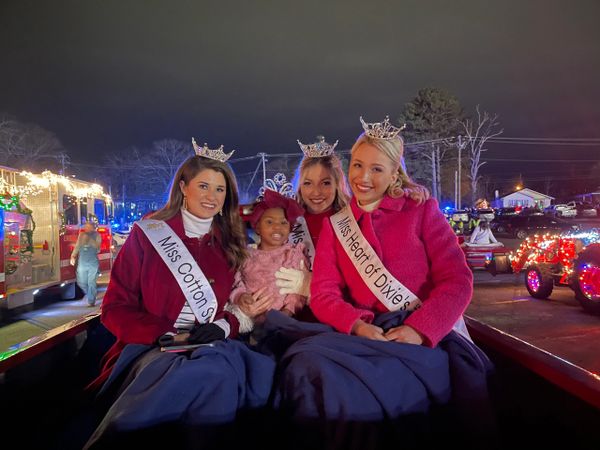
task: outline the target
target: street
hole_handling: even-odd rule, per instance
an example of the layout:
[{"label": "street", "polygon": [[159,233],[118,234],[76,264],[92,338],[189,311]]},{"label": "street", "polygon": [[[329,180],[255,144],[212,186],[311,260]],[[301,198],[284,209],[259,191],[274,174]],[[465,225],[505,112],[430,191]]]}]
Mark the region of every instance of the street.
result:
[{"label": "street", "polygon": [[525,287],[522,274],[504,274],[494,277],[485,271],[476,271],[475,275],[473,299],[465,314],[492,327],[507,333],[584,369],[594,373],[600,373],[600,355],[598,344],[600,340],[600,316],[595,316],[586,312],[575,299],[573,291],[567,287],[555,287],[550,297],[544,301],[530,297]]}]

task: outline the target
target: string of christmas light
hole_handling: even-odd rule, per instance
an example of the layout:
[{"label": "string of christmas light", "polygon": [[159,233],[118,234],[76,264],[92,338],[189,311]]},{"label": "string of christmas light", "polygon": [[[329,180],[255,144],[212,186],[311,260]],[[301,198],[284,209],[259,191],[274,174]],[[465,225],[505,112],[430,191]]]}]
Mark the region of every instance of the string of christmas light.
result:
[{"label": "string of christmas light", "polygon": [[600,242],[600,233],[596,228],[585,232],[575,233],[564,235],[557,234],[551,235],[548,233],[542,236],[536,235],[526,238],[515,252],[509,253],[509,258],[513,271],[517,272],[530,266],[542,263],[557,264],[561,264],[563,271],[561,282],[565,280],[573,273],[574,267],[574,261],[577,255],[583,251],[590,244]]},{"label": "string of christmas light", "polygon": [[60,175],[55,174],[47,170],[39,174],[40,175],[25,171],[20,172],[20,175],[28,179],[28,184],[25,186],[30,186],[30,193],[26,194],[22,194],[22,198],[28,195],[34,195],[54,184],[61,184],[69,194],[79,198],[98,197],[102,197],[109,201],[111,200],[111,197],[103,192],[102,186],[95,184],[82,187],[77,186],[70,178]]}]

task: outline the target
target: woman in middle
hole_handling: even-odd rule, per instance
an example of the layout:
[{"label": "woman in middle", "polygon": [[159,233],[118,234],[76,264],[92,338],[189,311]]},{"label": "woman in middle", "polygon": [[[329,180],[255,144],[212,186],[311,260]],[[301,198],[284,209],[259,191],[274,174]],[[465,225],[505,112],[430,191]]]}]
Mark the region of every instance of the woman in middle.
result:
[{"label": "woman in middle", "polygon": [[[318,142],[311,144],[298,143],[304,155],[298,167],[294,178],[297,185],[296,195],[298,202],[305,212],[303,217],[299,217],[296,223],[292,228],[289,237],[289,241],[294,244],[304,244],[310,265],[307,269],[312,268],[315,252],[322,226],[324,221],[347,205],[350,195],[340,159],[334,152],[337,141],[331,146],[322,137]],[[282,267],[276,272],[277,284],[280,288],[280,293],[287,294],[293,293],[308,296],[313,272],[292,268]],[[304,317],[309,321],[313,317]]]}]

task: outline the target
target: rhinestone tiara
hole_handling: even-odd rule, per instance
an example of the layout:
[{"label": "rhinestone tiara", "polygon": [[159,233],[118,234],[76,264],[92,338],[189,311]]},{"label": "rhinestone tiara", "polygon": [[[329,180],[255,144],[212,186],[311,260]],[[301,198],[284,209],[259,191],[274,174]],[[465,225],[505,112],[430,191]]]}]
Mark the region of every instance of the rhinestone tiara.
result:
[{"label": "rhinestone tiara", "polygon": [[386,140],[390,140],[396,138],[400,132],[407,126],[403,124],[400,128],[393,126],[390,122],[388,115],[383,122],[366,123],[361,116],[360,121],[364,130],[366,135],[372,138]]},{"label": "rhinestone tiara", "polygon": [[302,151],[306,157],[321,157],[330,156],[333,152],[339,141],[338,140],[332,145],[324,141],[324,137],[320,137],[320,139],[318,142],[311,144],[303,144],[299,139],[297,141]]},{"label": "rhinestone tiara", "polygon": [[227,154],[223,152],[224,145],[222,145],[217,149],[210,149],[205,142],[203,147],[198,146],[194,138],[192,138],[192,144],[196,154],[199,156],[208,158],[222,162],[226,162],[232,155],[236,151],[234,150]]}]

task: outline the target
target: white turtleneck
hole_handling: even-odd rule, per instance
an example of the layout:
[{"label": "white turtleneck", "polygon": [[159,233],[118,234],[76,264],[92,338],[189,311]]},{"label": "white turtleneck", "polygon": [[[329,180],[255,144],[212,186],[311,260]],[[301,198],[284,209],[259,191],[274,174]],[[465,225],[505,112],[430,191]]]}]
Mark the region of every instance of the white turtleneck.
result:
[{"label": "white turtleneck", "polygon": [[207,219],[203,219],[196,216],[186,210],[182,209],[183,224],[186,236],[191,237],[200,238],[209,232],[213,219],[212,217]]}]

